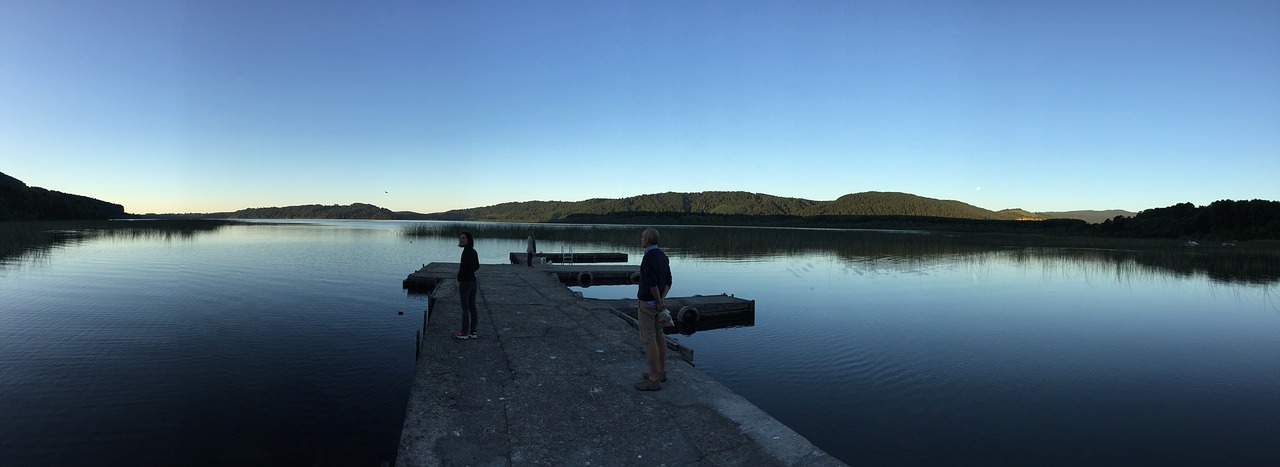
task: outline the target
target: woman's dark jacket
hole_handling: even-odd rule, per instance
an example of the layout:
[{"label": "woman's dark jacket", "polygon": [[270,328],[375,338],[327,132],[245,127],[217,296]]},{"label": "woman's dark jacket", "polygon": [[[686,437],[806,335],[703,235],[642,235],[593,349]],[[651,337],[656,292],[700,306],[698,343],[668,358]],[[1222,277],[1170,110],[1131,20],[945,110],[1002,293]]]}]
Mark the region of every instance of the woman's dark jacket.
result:
[{"label": "woman's dark jacket", "polygon": [[459,270],[457,277],[458,282],[473,282],[477,280],[475,274],[479,267],[478,255],[475,249],[470,247],[465,247],[462,253]]}]

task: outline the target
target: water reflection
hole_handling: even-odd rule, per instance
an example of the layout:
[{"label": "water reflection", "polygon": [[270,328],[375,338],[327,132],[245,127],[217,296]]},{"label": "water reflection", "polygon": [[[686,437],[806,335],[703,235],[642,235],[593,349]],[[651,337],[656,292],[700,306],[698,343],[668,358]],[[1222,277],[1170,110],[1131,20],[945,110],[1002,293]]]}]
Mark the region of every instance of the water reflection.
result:
[{"label": "water reflection", "polygon": [[[766,261],[779,258],[809,256],[834,257],[867,272],[916,272],[961,261],[980,262],[996,258],[1007,258],[1018,264],[1036,263],[1070,265],[1088,273],[1125,279],[1147,275],[1170,274],[1180,277],[1205,276],[1215,283],[1269,285],[1280,282],[1280,251],[1274,248],[1187,248],[1172,240],[1145,240],[998,234],[944,234],[916,231],[896,231],[723,227],[665,226],[661,228],[663,246],[669,253],[686,258],[716,261]],[[451,237],[459,230],[468,229],[481,238],[498,238],[521,242],[530,230],[535,230],[544,247],[557,243],[575,244],[580,252],[587,248],[603,248],[635,253],[640,226],[462,223],[425,223],[406,227],[401,233],[406,236]]]},{"label": "water reflection", "polygon": [[221,220],[146,220],[142,221],[51,221],[39,222],[0,222],[0,266],[27,259],[37,261],[47,257],[50,251],[60,247],[77,245],[94,239],[142,240],[146,239],[189,240],[201,234],[213,232],[237,222]]},{"label": "water reflection", "polygon": [[1162,249],[1148,250],[1121,250],[1038,248],[1011,252],[1010,257],[1016,263],[1024,264],[1028,263],[1055,264],[1078,267],[1082,270],[1093,271],[1100,275],[1111,275],[1120,280],[1142,277],[1174,276],[1181,278],[1191,278],[1202,275],[1214,282],[1227,284],[1268,285],[1280,282],[1280,257],[1273,252],[1225,249],[1211,250]]},{"label": "water reflection", "polygon": [[[661,227],[664,246],[680,264],[677,295],[728,292],[757,300],[760,313],[729,332],[712,331],[709,318],[680,342],[698,351],[698,367],[823,448],[851,464],[1092,465],[1104,456],[1118,464],[1276,464],[1277,376],[1276,252],[1264,249],[1191,248],[1124,240],[843,230]],[[477,233],[485,262],[504,262],[533,228],[545,252],[570,242],[580,251],[623,251],[638,263],[640,227],[337,221],[282,227],[300,221],[221,228],[218,224],[87,223],[0,224],[5,262],[43,251],[50,257],[49,270],[0,279],[0,414],[0,451],[18,449],[16,464],[78,465],[95,463],[178,464],[192,452],[248,452],[260,464],[283,459],[330,459],[331,464],[374,465],[394,454],[414,365],[409,340],[422,326],[417,313],[394,313],[427,306],[395,285],[421,262],[456,260],[459,226]],[[617,292],[596,296],[634,302],[634,287],[616,286]],[[420,225],[440,232],[423,241],[401,237]],[[48,236],[29,242],[12,240],[23,235]],[[1208,281],[1231,283],[1231,287],[1202,287]]]}]

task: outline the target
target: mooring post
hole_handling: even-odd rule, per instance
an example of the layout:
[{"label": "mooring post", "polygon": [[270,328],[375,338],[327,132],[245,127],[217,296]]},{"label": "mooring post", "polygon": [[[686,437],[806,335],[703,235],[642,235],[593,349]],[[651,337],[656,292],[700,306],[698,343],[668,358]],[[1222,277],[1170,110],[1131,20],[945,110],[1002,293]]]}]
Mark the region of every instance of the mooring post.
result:
[{"label": "mooring post", "polygon": [[425,334],[427,327],[428,318],[429,314],[429,310],[424,310],[424,314],[422,327],[421,332]]},{"label": "mooring post", "polygon": [[420,358],[421,342],[421,338],[422,332],[417,330],[415,333],[415,361]]}]

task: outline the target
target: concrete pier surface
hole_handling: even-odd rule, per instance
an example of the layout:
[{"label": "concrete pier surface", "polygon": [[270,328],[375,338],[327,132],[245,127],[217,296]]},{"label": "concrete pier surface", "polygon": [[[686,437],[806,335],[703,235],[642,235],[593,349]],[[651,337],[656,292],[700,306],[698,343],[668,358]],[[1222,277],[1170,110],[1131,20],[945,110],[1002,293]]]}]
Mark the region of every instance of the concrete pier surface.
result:
[{"label": "concrete pier surface", "polygon": [[647,369],[637,330],[610,311],[608,302],[579,299],[548,271],[516,265],[482,265],[478,273],[479,339],[458,340],[451,337],[460,327],[461,315],[455,280],[442,278],[433,294],[434,302],[412,386],[395,466],[477,465],[769,465],[830,466],[845,465],[670,351],[667,363],[668,380],[659,391],[641,392],[632,386]]}]

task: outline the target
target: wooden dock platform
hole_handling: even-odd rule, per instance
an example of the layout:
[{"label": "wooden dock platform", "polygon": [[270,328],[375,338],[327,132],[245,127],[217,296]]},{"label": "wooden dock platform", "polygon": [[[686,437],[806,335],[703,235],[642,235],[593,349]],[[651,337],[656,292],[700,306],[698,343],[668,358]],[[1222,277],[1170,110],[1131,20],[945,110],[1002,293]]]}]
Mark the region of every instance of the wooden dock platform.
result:
[{"label": "wooden dock platform", "polygon": [[[627,265],[578,265],[540,265],[532,270],[555,275],[563,285],[586,287],[604,285],[625,285],[638,283],[639,275],[639,266]],[[458,263],[432,263],[423,265],[421,269],[408,275],[401,285],[412,293],[431,293],[440,281],[455,279],[458,267]]]},{"label": "wooden dock platform", "polygon": [[560,265],[546,266],[540,269],[555,275],[560,282],[567,286],[587,287],[605,285],[625,285],[638,284],[639,278],[639,266],[629,265],[610,266],[604,265],[578,265]]},{"label": "wooden dock platform", "polygon": [[[678,319],[684,306],[698,310],[699,318],[693,327],[672,327],[667,331],[685,333],[740,326],[753,326],[755,319],[755,302],[725,294],[687,297],[669,297],[666,302],[668,310]],[[638,282],[639,266],[571,265],[537,266],[532,270],[538,273],[553,275],[564,286],[632,285]],[[458,263],[431,263],[408,275],[401,286],[414,294],[430,294],[443,281],[455,279]],[[637,306],[634,299],[587,299],[634,316]],[[584,278],[590,283],[584,284]]]},{"label": "wooden dock platform", "polygon": [[402,282],[402,288],[406,289],[412,294],[428,294],[435,290],[438,284],[445,280],[455,280],[458,273],[459,263],[448,263],[435,262],[428,264],[423,264],[422,268],[408,275]]},{"label": "wooden dock platform", "polygon": [[[419,348],[421,352],[405,414],[395,466],[474,465],[687,465],[836,466],[845,465],[672,352],[667,363],[668,379],[657,392],[641,392],[631,386],[645,370],[645,357],[635,329],[617,317],[630,300],[609,301],[579,298],[550,269],[508,265],[482,265],[478,273],[479,339],[458,340],[451,337],[461,321],[454,264],[433,262],[406,278],[404,285],[432,283],[430,307]],[[700,306],[712,311],[714,300],[741,305],[742,299],[726,296],[675,298],[673,304]]]},{"label": "wooden dock platform", "polygon": [[[573,264],[594,263],[619,263],[628,261],[628,255],[625,253],[606,253],[602,252],[562,253],[539,252],[534,254],[534,258],[541,258],[543,263],[552,263],[561,264],[570,263],[569,258],[571,256]],[[525,264],[527,253],[523,252],[510,252],[509,257],[511,264]]]}]

